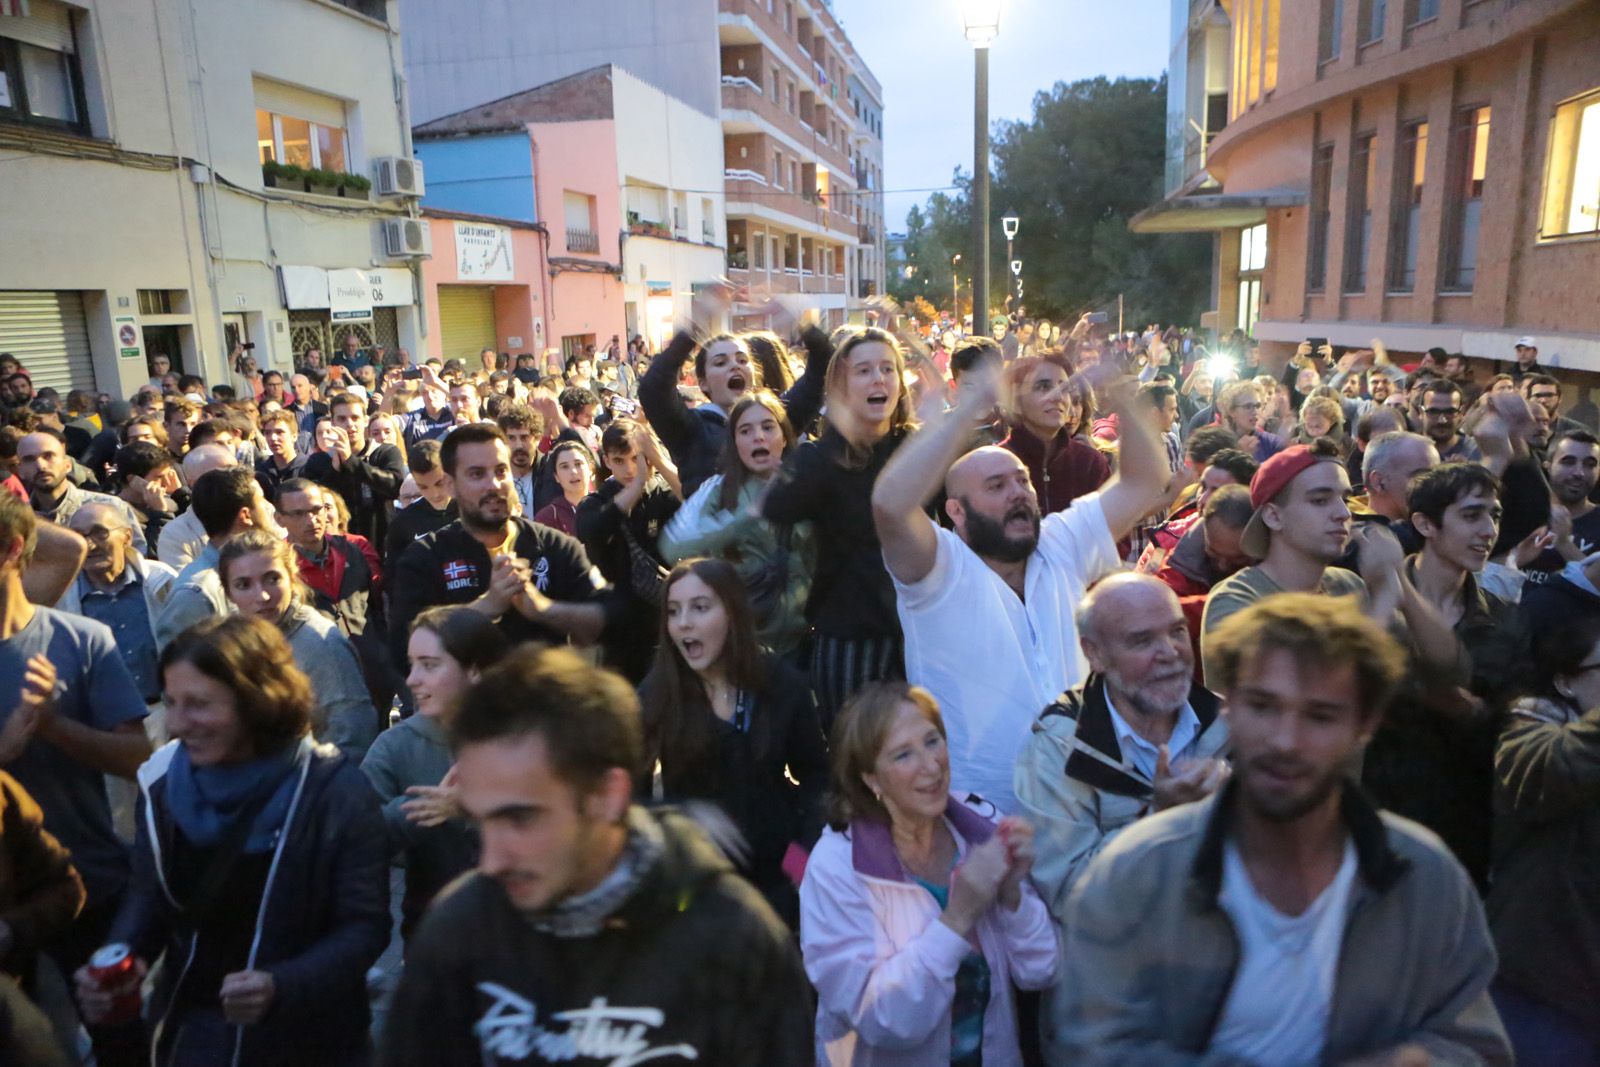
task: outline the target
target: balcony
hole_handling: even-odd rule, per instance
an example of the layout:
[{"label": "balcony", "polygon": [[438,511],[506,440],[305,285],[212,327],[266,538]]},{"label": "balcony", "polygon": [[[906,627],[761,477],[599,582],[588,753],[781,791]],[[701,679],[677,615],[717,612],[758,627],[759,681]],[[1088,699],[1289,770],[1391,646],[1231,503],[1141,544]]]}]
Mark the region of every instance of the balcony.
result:
[{"label": "balcony", "polygon": [[599,248],[599,242],[598,235],[588,231],[568,228],[566,232],[566,246],[568,251],[572,253],[579,253],[598,254]]},{"label": "balcony", "polygon": [[857,297],[863,299],[867,299],[877,295],[877,291],[876,282],[871,279],[860,279],[857,283]]},{"label": "balcony", "polygon": [[664,222],[643,219],[637,212],[629,212],[628,216],[627,231],[630,235],[655,237],[669,240],[673,237],[671,228]]}]

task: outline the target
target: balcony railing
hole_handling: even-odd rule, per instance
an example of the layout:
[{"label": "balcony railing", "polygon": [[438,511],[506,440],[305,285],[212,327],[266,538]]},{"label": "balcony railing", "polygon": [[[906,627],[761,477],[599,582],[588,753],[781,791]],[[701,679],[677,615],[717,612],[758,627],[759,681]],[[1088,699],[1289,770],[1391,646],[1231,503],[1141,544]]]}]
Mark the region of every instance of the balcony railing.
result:
[{"label": "balcony railing", "polygon": [[721,75],[721,84],[726,87],[746,88],[758,94],[763,94],[762,86],[748,77],[736,75]]},{"label": "balcony railing", "polygon": [[566,232],[566,245],[569,252],[596,254],[599,250],[598,234],[589,231],[572,229],[568,228]]}]

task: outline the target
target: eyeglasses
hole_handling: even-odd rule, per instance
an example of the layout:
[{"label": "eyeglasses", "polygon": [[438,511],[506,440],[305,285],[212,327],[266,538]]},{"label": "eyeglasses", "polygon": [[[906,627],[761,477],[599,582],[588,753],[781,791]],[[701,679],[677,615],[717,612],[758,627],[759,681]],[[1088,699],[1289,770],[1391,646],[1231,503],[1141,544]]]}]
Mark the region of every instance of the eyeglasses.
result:
[{"label": "eyeglasses", "polygon": [[1600,663],[1593,663],[1578,666],[1571,672],[1575,676],[1592,672],[1596,670],[1600,670]]},{"label": "eyeglasses", "polygon": [[1233,410],[1259,410],[1263,405],[1259,402],[1239,402],[1232,405]]},{"label": "eyeglasses", "polygon": [[108,542],[114,533],[128,529],[128,526],[117,526],[109,527],[102,525],[95,525],[84,531],[79,532],[91,543],[102,545]]},{"label": "eyeglasses", "polygon": [[324,510],[324,506],[318,505],[318,506],[301,510],[282,510],[278,513],[287,518],[296,519],[302,519],[318,513]]}]

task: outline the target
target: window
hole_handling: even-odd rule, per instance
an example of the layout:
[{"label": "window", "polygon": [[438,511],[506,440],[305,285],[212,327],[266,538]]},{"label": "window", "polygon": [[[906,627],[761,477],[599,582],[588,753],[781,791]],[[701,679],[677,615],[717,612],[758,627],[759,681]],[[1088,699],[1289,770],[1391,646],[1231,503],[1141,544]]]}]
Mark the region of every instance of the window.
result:
[{"label": "window", "polygon": [[1279,18],[1280,0],[1238,0],[1233,26],[1232,96],[1235,117],[1276,88],[1278,62]]},{"label": "window", "polygon": [[1236,321],[1237,326],[1248,334],[1252,333],[1259,316],[1262,281],[1267,255],[1267,225],[1262,223],[1240,231],[1239,280],[1239,298]]},{"label": "window", "polygon": [[1407,25],[1409,26],[1432,20],[1438,17],[1439,11],[1439,0],[1407,0]]},{"label": "window", "polygon": [[713,199],[703,197],[700,201],[700,215],[702,223],[702,239],[704,243],[715,243],[716,237],[716,213]]},{"label": "window", "polygon": [[1322,0],[1321,9],[1321,21],[1319,37],[1319,61],[1326,62],[1337,59],[1341,52],[1341,40],[1344,17],[1344,0]]},{"label": "window", "polygon": [[750,243],[752,252],[751,267],[758,270],[765,270],[767,259],[767,237],[762,233],[753,238]]},{"label": "window", "polygon": [[1558,106],[1552,124],[1546,172],[1544,205],[1540,237],[1553,237],[1600,232],[1600,91]]},{"label": "window", "polygon": [[598,238],[595,221],[596,215],[596,198],[581,192],[563,190],[563,213],[565,225],[567,250],[572,253],[598,253]]},{"label": "window", "polygon": [[781,89],[779,72],[775,68],[771,73],[771,98],[775,104],[781,104]]},{"label": "window", "polygon": [[71,9],[53,0],[38,0],[28,7],[29,14],[0,18],[0,120],[63,127],[85,132],[83,92]]},{"label": "window", "polygon": [[1473,288],[1481,211],[1486,177],[1490,118],[1490,107],[1468,107],[1457,112],[1454,128],[1451,132],[1451,170],[1447,185],[1449,217],[1444,263],[1443,282],[1446,291],[1468,292]]},{"label": "window", "polygon": [[1369,134],[1358,137],[1353,143],[1347,187],[1348,201],[1344,288],[1346,292],[1357,293],[1365,291],[1367,280],[1367,263],[1371,242],[1371,205],[1375,190],[1375,174],[1376,154],[1374,150],[1375,137]]},{"label": "window", "polygon": [[1308,266],[1307,285],[1309,291],[1317,292],[1325,288],[1330,214],[1330,198],[1334,148],[1332,144],[1317,145],[1313,158],[1310,194]]},{"label": "window", "polygon": [[347,143],[345,106],[340,100],[295,87],[257,80],[255,84],[257,143],[260,162],[272,160],[289,165],[347,173],[353,170]]},{"label": "window", "polygon": [[1396,292],[1410,292],[1414,289],[1420,238],[1420,223],[1428,137],[1428,123],[1416,122],[1407,125],[1402,132],[1398,157],[1398,174],[1391,246],[1389,289]]},{"label": "window", "polygon": [[781,152],[775,152],[773,163],[773,183],[775,187],[780,189],[784,188],[784,177],[785,171],[783,165],[783,158]]},{"label": "window", "polygon": [[1363,43],[1372,43],[1380,41],[1384,36],[1387,11],[1387,0],[1363,0],[1363,30],[1362,39]]}]

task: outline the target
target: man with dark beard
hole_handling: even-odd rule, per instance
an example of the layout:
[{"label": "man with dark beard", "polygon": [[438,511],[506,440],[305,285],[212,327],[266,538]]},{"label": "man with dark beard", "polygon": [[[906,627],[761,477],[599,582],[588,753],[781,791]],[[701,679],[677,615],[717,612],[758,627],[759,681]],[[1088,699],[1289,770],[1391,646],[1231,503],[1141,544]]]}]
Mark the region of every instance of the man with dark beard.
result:
[{"label": "man with dark beard", "polygon": [[[1558,572],[1570,561],[1583,559],[1600,548],[1600,508],[1589,500],[1600,475],[1600,440],[1587,431],[1579,429],[1562,435],[1551,443],[1546,464],[1553,501],[1566,509],[1571,518],[1570,532],[1561,533],[1553,547],[1544,551],[1527,569],[1531,572]],[[1546,578],[1546,574],[1538,574],[1535,580]]]},{"label": "man with dark beard", "polygon": [[[1166,459],[1145,418],[1125,417],[1119,473],[1099,491],[1075,499],[1070,508],[1043,518],[1027,467],[1015,454],[993,445],[965,452],[975,425],[989,418],[997,398],[998,370],[989,366],[965,378],[957,408],[934,413],[896,452],[875,483],[872,504],[885,562],[896,587],[898,613],[905,635],[907,680],[932,692],[942,709],[948,734],[953,791],[979,793],[1004,812],[1013,812],[1012,771],[1040,711],[1086,679],[1089,667],[1079,648],[1074,608],[1091,583],[1120,566],[1116,543],[1159,503],[1169,478]],[[943,476],[945,508],[955,530],[938,529],[923,509],[937,494]]]},{"label": "man with dark beard", "polygon": [[463,603],[495,620],[512,644],[533,640],[556,644],[594,642],[605,628],[609,588],[576,539],[511,512],[513,481],[509,446],[504,432],[490,423],[471,423],[452,430],[441,447],[440,462],[459,509],[458,519],[413,541],[400,555],[393,573],[391,645],[398,669],[408,670],[407,649],[412,621],[424,608]]},{"label": "man with dark beard", "polygon": [[1071,887],[1090,862],[1121,830],[1147,814],[1209,796],[1225,778],[1228,766],[1217,757],[1228,739],[1216,696],[1194,682],[1194,651],[1180,599],[1165,583],[1147,574],[1123,573],[1107,577],[1091,589],[1078,611],[1079,638],[1094,673],[1084,685],[1065,694],[1037,721],[1014,775],[1019,811],[1035,828],[1036,859],[1031,877],[1054,918],[1062,920]]},{"label": "man with dark beard", "polygon": [[1312,1064],[1512,1063],[1512,1054],[1488,991],[1497,964],[1481,905],[1464,871],[1435,836],[1403,818],[1376,810],[1349,781],[1349,769],[1372,737],[1406,662],[1403,650],[1350,599],[1292,592],[1271,597],[1236,614],[1216,632],[1212,652],[1232,745],[1233,778],[1217,795],[1142,819],[1111,842],[1082,873],[1066,907],[1064,963],[1045,1026],[1049,1062]]}]

